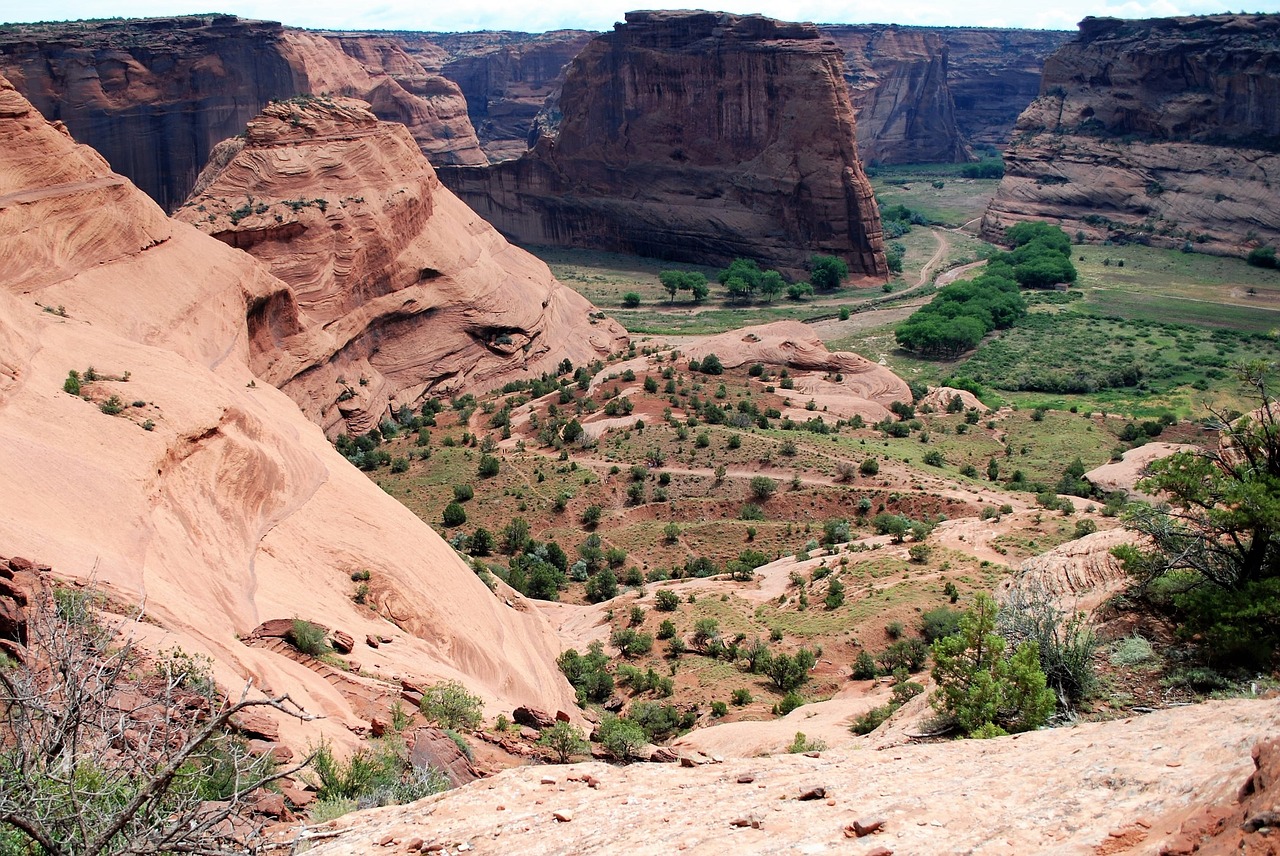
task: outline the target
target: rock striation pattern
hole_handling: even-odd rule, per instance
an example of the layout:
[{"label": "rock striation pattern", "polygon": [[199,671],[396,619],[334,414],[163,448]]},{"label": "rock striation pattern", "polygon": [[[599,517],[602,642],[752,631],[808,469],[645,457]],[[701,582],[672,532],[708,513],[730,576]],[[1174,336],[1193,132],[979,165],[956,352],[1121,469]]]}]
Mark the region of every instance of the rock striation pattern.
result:
[{"label": "rock striation pattern", "polygon": [[1228,254],[1242,254],[1252,247],[1280,240],[1280,205],[1271,184],[1280,166],[1280,15],[1218,15],[1133,21],[1088,18],[1080,24],[1080,34],[1046,62],[1040,97],[1020,116],[1006,159],[1006,176],[984,219],[984,234],[995,239],[1006,224],[1043,218],[1092,240],[1132,241]]},{"label": "rock striation pattern", "polygon": [[410,58],[391,38],[333,35],[286,29],[278,23],[244,20],[227,14],[169,18],[11,26],[0,29],[0,72],[49,119],[64,121],[77,141],[93,146],[120,172],[170,212],[185,199],[216,144],[238,133],[271,100],[325,92],[368,99],[379,117],[407,124],[423,151],[440,163],[478,164],[486,161],[467,116],[465,98],[454,84]]},{"label": "rock striation pattern", "polygon": [[486,156],[493,162],[517,158],[527,151],[540,133],[553,132],[559,126],[559,95],[567,66],[597,33],[578,30],[561,30],[535,34],[505,31],[462,33],[402,33],[397,35],[407,51],[430,69],[436,70],[459,87],[466,99],[469,116]]},{"label": "rock striation pattern", "polygon": [[273,103],[248,125],[244,146],[174,215],[229,245],[249,252],[289,286],[302,315],[296,332],[251,317],[255,372],[290,394],[309,417],[331,433],[363,433],[378,424],[389,407],[416,406],[424,396],[487,390],[514,378],[555,371],[562,359],[581,366],[626,346],[625,331],[579,295],[557,283],[544,263],[510,244],[438,182],[435,172],[404,126],[379,121],[362,101],[321,97]]},{"label": "rock striation pattern", "polygon": [[520,159],[484,168],[445,168],[440,178],[482,216],[516,241],[612,250],[708,264],[723,264],[739,256],[754,257],[769,266],[800,273],[812,252],[844,256],[855,272],[879,276],[886,272],[878,210],[855,148],[854,120],[838,48],[812,25],[785,23],[762,17],[684,11],[629,13],[615,31],[592,40],[571,64],[560,96],[561,124],[556,138],[544,138]]},{"label": "rock striation pattern", "polygon": [[944,39],[935,32],[913,27],[865,25],[857,26],[825,26],[820,29],[844,51],[845,75],[857,119],[859,155],[865,164],[963,162],[970,160],[968,148],[957,125],[952,95],[948,80],[948,48]]},{"label": "rock striation pattern", "polygon": [[[8,500],[0,517],[0,541],[7,555],[39,556],[65,576],[105,587],[119,603],[145,604],[148,621],[133,628],[140,644],[211,655],[220,684],[238,689],[248,677],[264,692],[287,693],[323,718],[310,725],[281,720],[280,738],[301,749],[321,736],[347,747],[364,719],[341,692],[305,665],[240,641],[266,618],[302,617],[356,638],[376,637],[388,643],[359,652],[357,680],[386,688],[411,675],[422,681],[461,679],[497,712],[523,703],[551,710],[572,709],[573,694],[553,662],[560,649],[548,623],[535,613],[513,609],[489,591],[462,560],[424,523],[345,461],[291,399],[253,373],[271,347],[303,335],[302,316],[288,286],[252,257],[173,219],[58,125],[48,122],[0,77],[0,480]],[[351,575],[357,568],[369,572],[369,607],[353,604]],[[79,395],[65,391],[71,369],[83,373]],[[459,252],[482,253],[474,242]]]}]

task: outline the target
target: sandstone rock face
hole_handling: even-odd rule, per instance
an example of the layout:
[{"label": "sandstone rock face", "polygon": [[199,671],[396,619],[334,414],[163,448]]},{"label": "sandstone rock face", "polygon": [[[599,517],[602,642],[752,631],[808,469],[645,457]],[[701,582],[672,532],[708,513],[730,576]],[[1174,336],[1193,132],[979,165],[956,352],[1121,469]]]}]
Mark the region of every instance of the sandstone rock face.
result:
[{"label": "sandstone rock face", "polygon": [[[396,644],[361,652],[361,666],[376,675],[461,680],[497,713],[525,703],[545,709],[572,709],[573,694],[553,663],[559,647],[545,619],[509,608],[420,520],[344,461],[290,399],[249,368],[271,339],[300,335],[300,315],[290,289],[253,258],[176,221],[109,167],[104,159],[44,119],[0,77],[0,480],[7,498],[0,523],[4,553],[40,557],[63,575],[107,588],[120,603],[145,604],[148,621],[133,628],[139,643],[213,656],[217,681],[237,689],[251,676],[257,688],[290,695],[323,718],[307,725],[281,719],[280,737],[299,749],[323,735],[341,747],[355,741],[342,723],[364,720],[348,697],[307,665],[238,639],[269,618],[300,615],[354,635],[396,636]],[[370,609],[352,605],[350,573],[367,568],[375,585]],[[76,396],[62,391],[69,369],[101,373]],[[112,394],[128,405],[113,417],[97,407]],[[382,692],[384,681],[353,674],[350,679]]]},{"label": "sandstone rock face", "polygon": [[466,33],[408,33],[398,35],[408,51],[427,66],[457,84],[465,96],[470,119],[486,155],[493,162],[518,158],[529,148],[540,128],[559,127],[558,97],[567,66],[597,33],[578,30],[560,30],[535,34],[503,31]]},{"label": "sandstone rock face", "polygon": [[330,432],[365,432],[383,418],[388,406],[417,405],[423,396],[487,390],[512,379],[553,371],[564,358],[579,366],[626,346],[625,331],[574,292],[560,285],[543,263],[508,243],[444,187],[403,126],[379,122],[362,101],[313,98],[273,104],[248,125],[246,144],[201,195],[190,200],[175,216],[254,256],[291,287],[304,316],[301,336],[252,321],[255,371],[290,394],[307,415]]},{"label": "sandstone rock face", "polygon": [[316,95],[324,93],[357,98],[369,102],[372,112],[380,119],[404,124],[423,153],[435,164],[474,165],[488,163],[467,114],[468,102],[457,86],[437,72],[427,70],[394,39],[366,34],[324,34],[287,29],[282,39],[284,54],[307,82],[307,92]]},{"label": "sandstone rock face", "polygon": [[1046,219],[1093,240],[1131,240],[1178,248],[1189,242],[1201,251],[1241,254],[1253,246],[1280,240],[1280,205],[1270,183],[1280,166],[1280,15],[1222,15],[1205,17],[1142,20],[1085,19],[1078,36],[1047,61],[1040,97],[1020,116],[1007,158],[1006,176],[984,219],[984,234],[997,238],[1005,225],[1026,219]]},{"label": "sandstone rock face", "polygon": [[0,33],[0,72],[50,120],[62,120],[77,140],[95,147],[113,166],[168,210],[183,201],[215,143],[240,132],[245,124],[269,99],[289,97],[302,89],[303,81],[278,50],[284,28],[273,22],[242,21],[232,15],[11,27]]},{"label": "sandstone rock face", "polygon": [[521,159],[484,168],[442,168],[441,179],[503,233],[521,242],[587,247],[721,265],[741,255],[798,274],[814,251],[843,256],[855,272],[876,275],[886,273],[879,216],[855,147],[854,121],[839,50],[812,25],[784,23],[761,17],[701,12],[633,12],[614,32],[593,39],[569,67],[559,102],[563,117],[556,139],[544,138]]},{"label": "sandstone rock face", "polygon": [[64,121],[77,141],[93,146],[120,172],[170,212],[186,198],[216,143],[236,135],[271,100],[327,92],[370,100],[379,117],[407,124],[423,151],[440,163],[486,163],[466,113],[465,99],[455,85],[411,59],[392,39],[374,36],[331,36],[284,29],[279,23],[241,20],[232,15],[5,27],[0,36],[0,72],[49,119]]},{"label": "sandstone rock face", "polygon": [[957,27],[953,28],[921,28],[922,32],[936,34],[942,41],[948,56],[948,83],[953,101],[956,123],[965,141],[972,146],[1004,147],[1019,115],[1039,93],[1042,70],[1046,58],[1072,38],[1072,32],[1060,31]]},{"label": "sandstone rock face", "polygon": [[963,162],[971,159],[956,122],[953,99],[948,82],[948,48],[942,37],[932,31],[909,27],[866,25],[862,26],[823,26],[822,31],[844,51],[845,75],[857,121],[859,155],[865,163],[908,163]]}]

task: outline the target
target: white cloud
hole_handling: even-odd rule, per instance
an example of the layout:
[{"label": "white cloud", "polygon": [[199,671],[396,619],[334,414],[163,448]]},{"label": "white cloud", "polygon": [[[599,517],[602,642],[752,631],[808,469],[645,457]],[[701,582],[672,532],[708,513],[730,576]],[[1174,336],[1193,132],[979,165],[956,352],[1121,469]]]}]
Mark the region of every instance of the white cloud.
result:
[{"label": "white cloud", "polygon": [[[585,4],[577,0],[542,0],[536,3],[513,3],[508,0],[472,0],[462,3],[423,3],[419,0],[386,0],[369,7],[343,0],[312,0],[306,4],[288,5],[261,0],[51,0],[38,4],[0,0],[0,21],[47,20],[119,16],[159,16],[208,11],[210,7],[247,17],[280,20],[289,25],[319,28],[441,30],[503,29],[534,31],[561,28],[608,30],[632,7],[662,7],[658,4],[617,2]],[[1072,29],[1084,16],[1150,17],[1223,11],[1219,5],[1198,0],[1066,0],[1053,6],[1011,3],[1006,0],[974,0],[964,3],[929,0],[913,3],[886,4],[882,2],[825,0],[733,0],[715,5],[724,10],[741,13],[758,12],[778,18],[836,23],[888,23],[955,26],[1007,26]],[[1269,0],[1269,5],[1251,7],[1275,12],[1277,0]]]}]

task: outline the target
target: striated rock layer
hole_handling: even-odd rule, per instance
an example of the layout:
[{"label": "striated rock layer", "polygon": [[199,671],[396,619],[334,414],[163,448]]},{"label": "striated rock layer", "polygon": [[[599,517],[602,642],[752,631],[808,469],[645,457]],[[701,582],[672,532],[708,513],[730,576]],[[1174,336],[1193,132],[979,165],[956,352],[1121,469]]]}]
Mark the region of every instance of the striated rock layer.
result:
[{"label": "striated rock layer", "polygon": [[952,95],[948,83],[948,50],[945,41],[936,33],[918,28],[880,25],[842,26],[822,26],[823,34],[833,39],[844,52],[845,74],[857,119],[859,155],[865,163],[908,163],[965,162],[971,158],[956,122]]},{"label": "striated rock layer", "polygon": [[493,162],[517,158],[527,151],[540,132],[555,132],[559,123],[559,93],[567,66],[597,33],[578,30],[561,30],[535,34],[505,31],[461,33],[402,33],[397,35],[408,52],[429,68],[439,71],[458,86],[466,99],[469,117],[486,155]]},{"label": "striated rock layer", "polygon": [[[281,721],[281,734],[298,749],[322,735],[344,746],[366,713],[307,665],[240,641],[266,619],[306,618],[358,638],[384,636],[393,642],[354,655],[364,673],[349,676],[375,698],[398,694],[399,678],[460,680],[485,697],[494,713],[521,703],[569,711],[574,697],[553,663],[559,647],[546,622],[504,605],[430,528],[343,460],[293,402],[254,372],[274,343],[300,335],[300,314],[288,286],[253,258],[170,218],[97,155],[45,120],[0,77],[0,477],[6,498],[0,528],[4,552],[48,562],[58,573],[108,588],[118,603],[143,605],[148,619],[134,630],[145,644],[212,655],[221,684],[238,688],[248,676],[263,690],[288,694],[324,719],[308,725]],[[369,571],[369,607],[353,604],[351,573]],[[63,391],[68,372],[92,366],[99,379],[85,378],[80,397]],[[99,408],[116,395],[123,409],[113,416]]]},{"label": "striated rock layer", "polygon": [[1241,253],[1256,245],[1280,241],[1280,204],[1270,183],[1280,170],[1280,15],[1220,15],[1135,21],[1089,18],[1081,23],[1079,36],[1047,60],[1040,97],[1020,116],[1007,157],[1007,173],[984,219],[984,234],[993,239],[1011,222],[1046,219],[1093,240],[1128,240],[1221,253]]},{"label": "striated rock layer", "polygon": [[553,372],[564,358],[579,366],[626,346],[625,331],[575,292],[560,285],[541,261],[511,245],[444,187],[404,126],[379,122],[362,101],[310,98],[272,104],[249,124],[244,145],[175,216],[256,257],[289,286],[303,314],[298,333],[252,317],[256,372],[294,397],[305,413],[330,432],[364,433],[379,422],[389,407],[414,406],[425,396],[488,390],[514,378]]},{"label": "striated rock layer", "polygon": [[77,141],[96,147],[112,165],[170,212],[186,198],[216,143],[233,136],[272,99],[327,92],[370,100],[380,118],[406,123],[424,151],[439,163],[477,164],[486,162],[466,113],[466,102],[456,85],[421,66],[387,37],[326,35],[285,29],[279,23],[243,20],[226,14],[153,19],[10,26],[0,30],[0,72],[48,118],[64,121]]},{"label": "striated rock layer", "polygon": [[1073,32],[1063,31],[968,27],[920,28],[921,32],[934,34],[941,40],[947,52],[948,86],[953,100],[955,121],[966,143],[972,146],[1004,147],[1020,114],[1038,96],[1043,66],[1047,57],[1072,38]]},{"label": "striated rock layer", "polygon": [[855,148],[854,121],[839,50],[812,25],[784,23],[761,17],[702,12],[633,12],[611,33],[593,40],[570,65],[559,101],[563,116],[556,139],[544,138],[523,158],[485,168],[442,168],[441,179],[503,233],[521,242],[587,247],[720,265],[742,255],[798,274],[813,252],[843,256],[856,273],[883,275],[886,271],[879,215]]}]

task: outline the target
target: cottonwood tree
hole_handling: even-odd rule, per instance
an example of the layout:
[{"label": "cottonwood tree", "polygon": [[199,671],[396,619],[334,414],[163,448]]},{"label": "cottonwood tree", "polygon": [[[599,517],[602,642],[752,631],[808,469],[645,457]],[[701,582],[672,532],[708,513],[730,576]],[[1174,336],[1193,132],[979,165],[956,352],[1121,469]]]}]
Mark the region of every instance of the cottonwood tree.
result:
[{"label": "cottonwood tree", "polygon": [[252,758],[243,743],[227,734],[233,717],[252,708],[270,708],[299,719],[312,719],[286,695],[272,698],[254,695],[250,681],[237,697],[221,697],[207,676],[194,675],[193,658],[173,658],[145,685],[132,678],[141,661],[127,633],[106,627],[90,597],[71,591],[54,602],[48,598],[28,605],[27,637],[18,662],[8,661],[0,673],[0,850],[27,853],[32,846],[51,856],[97,856],[101,854],[238,854],[258,852],[262,844],[259,826],[248,817],[247,804],[256,790],[270,782],[299,771],[307,762],[278,770],[269,758]]}]

